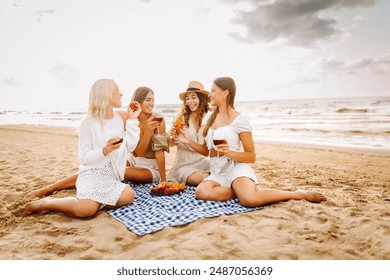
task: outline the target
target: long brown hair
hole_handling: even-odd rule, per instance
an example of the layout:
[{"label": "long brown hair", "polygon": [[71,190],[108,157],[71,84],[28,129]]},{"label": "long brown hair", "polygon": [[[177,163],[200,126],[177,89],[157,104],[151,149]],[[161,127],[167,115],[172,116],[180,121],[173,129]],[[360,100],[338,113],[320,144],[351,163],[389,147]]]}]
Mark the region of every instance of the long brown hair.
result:
[{"label": "long brown hair", "polygon": [[[227,90],[229,93],[227,96],[227,106],[232,106],[230,107],[234,108],[234,101],[236,93],[236,85],[233,79],[229,77],[219,77],[213,81],[213,84],[223,90]],[[204,136],[206,136],[209,129],[215,121],[216,117],[219,112],[219,107],[216,107],[210,117],[207,121],[204,130]]]},{"label": "long brown hair", "polygon": [[153,90],[148,87],[144,86],[140,86],[142,87],[138,87],[134,92],[132,97],[132,101],[136,101],[141,104],[146,98],[148,93],[151,92],[152,92],[153,96],[154,94]]},{"label": "long brown hair", "polygon": [[[199,107],[196,118],[195,119],[198,123],[199,126],[201,126],[202,120],[204,115],[208,112],[209,108],[208,98],[209,97],[204,94],[197,92],[196,93],[199,100]],[[182,109],[183,107],[182,113],[186,127],[190,126],[189,125],[189,121],[191,113],[191,112],[190,108],[186,105],[186,101],[184,98]]]}]

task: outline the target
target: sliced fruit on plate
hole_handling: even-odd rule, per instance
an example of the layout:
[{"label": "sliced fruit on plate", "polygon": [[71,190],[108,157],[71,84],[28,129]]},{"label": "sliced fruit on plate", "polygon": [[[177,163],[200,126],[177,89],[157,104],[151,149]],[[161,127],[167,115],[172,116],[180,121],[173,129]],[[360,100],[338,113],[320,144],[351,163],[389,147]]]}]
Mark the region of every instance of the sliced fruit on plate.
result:
[{"label": "sliced fruit on plate", "polygon": [[161,182],[151,189],[151,193],[157,195],[170,195],[175,194],[181,191],[184,191],[187,187],[184,185],[179,183],[167,182]]}]

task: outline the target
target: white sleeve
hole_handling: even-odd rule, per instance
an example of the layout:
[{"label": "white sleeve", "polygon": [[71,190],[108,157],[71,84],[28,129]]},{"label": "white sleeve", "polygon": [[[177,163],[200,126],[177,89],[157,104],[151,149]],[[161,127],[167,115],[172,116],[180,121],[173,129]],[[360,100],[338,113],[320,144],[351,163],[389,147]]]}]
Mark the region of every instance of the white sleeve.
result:
[{"label": "white sleeve", "polygon": [[103,153],[103,147],[96,148],[94,149],[92,144],[93,142],[93,137],[97,137],[96,135],[94,136],[92,127],[93,123],[89,119],[85,119],[82,123],[80,127],[79,136],[79,156],[81,164],[85,166],[89,166],[94,165],[102,161],[105,157]]},{"label": "white sleeve", "polygon": [[252,127],[250,121],[248,117],[241,114],[238,117],[237,121],[233,123],[233,128],[235,132],[239,134],[242,132],[248,132],[252,131]]},{"label": "white sleeve", "polygon": [[126,126],[125,131],[126,135],[125,136],[126,140],[126,144],[128,152],[133,152],[134,150],[137,146],[140,138],[140,134],[139,121],[136,119],[128,119],[126,122]]}]

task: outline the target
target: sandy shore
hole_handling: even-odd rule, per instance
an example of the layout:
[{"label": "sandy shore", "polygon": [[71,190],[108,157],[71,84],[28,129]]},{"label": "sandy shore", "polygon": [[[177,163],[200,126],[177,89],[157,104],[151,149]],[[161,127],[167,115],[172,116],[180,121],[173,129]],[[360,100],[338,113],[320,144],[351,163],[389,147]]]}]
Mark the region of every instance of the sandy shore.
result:
[{"label": "sandy shore", "polygon": [[[320,204],[313,204],[303,201],[290,201],[275,204],[253,212],[202,220],[183,226],[166,228],[160,231],[140,237],[131,232],[122,224],[103,211],[91,219],[73,219],[57,213],[21,217],[16,210],[25,202],[23,197],[26,192],[47,185],[76,172],[78,164],[78,140],[76,129],[24,126],[0,126],[0,183],[1,210],[0,215],[0,260],[63,259],[134,259],[216,259],[298,259],[331,260],[347,259],[352,260],[390,260],[390,152],[380,151],[274,144],[256,144],[257,160],[253,167],[264,187],[289,190],[300,189],[318,190],[327,196],[328,201]],[[52,196],[75,195],[75,189],[58,192]],[[168,168],[172,162],[174,153],[167,156]]]}]

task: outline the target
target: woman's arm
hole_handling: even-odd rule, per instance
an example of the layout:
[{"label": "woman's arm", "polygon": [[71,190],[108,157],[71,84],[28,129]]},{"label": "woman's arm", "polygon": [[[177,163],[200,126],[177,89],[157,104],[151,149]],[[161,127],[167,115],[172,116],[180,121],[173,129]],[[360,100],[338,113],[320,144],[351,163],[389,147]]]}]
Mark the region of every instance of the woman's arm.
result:
[{"label": "woman's arm", "polygon": [[140,131],[138,117],[141,112],[139,105],[138,104],[137,110],[133,111],[130,107],[125,111],[119,111],[119,113],[125,124],[125,129],[126,147],[129,152],[133,152],[136,147],[137,147],[140,137]]},{"label": "woman's arm", "polygon": [[158,122],[151,121],[153,117],[149,117],[151,118],[145,120],[139,125],[140,129],[140,140],[137,146],[134,150],[134,153],[136,156],[143,157],[147,150],[152,136],[153,136],[154,132],[154,131],[158,126]]},{"label": "woman's arm", "polygon": [[140,138],[140,134],[139,121],[136,119],[128,119],[126,122],[126,126],[125,133],[127,149],[129,152],[133,152],[137,146]]},{"label": "woman's arm", "polygon": [[205,142],[202,144],[200,144],[188,138],[184,131],[178,136],[178,140],[181,141],[186,144],[190,147],[195,151],[204,156],[209,156],[209,150],[208,150],[206,142]]}]

